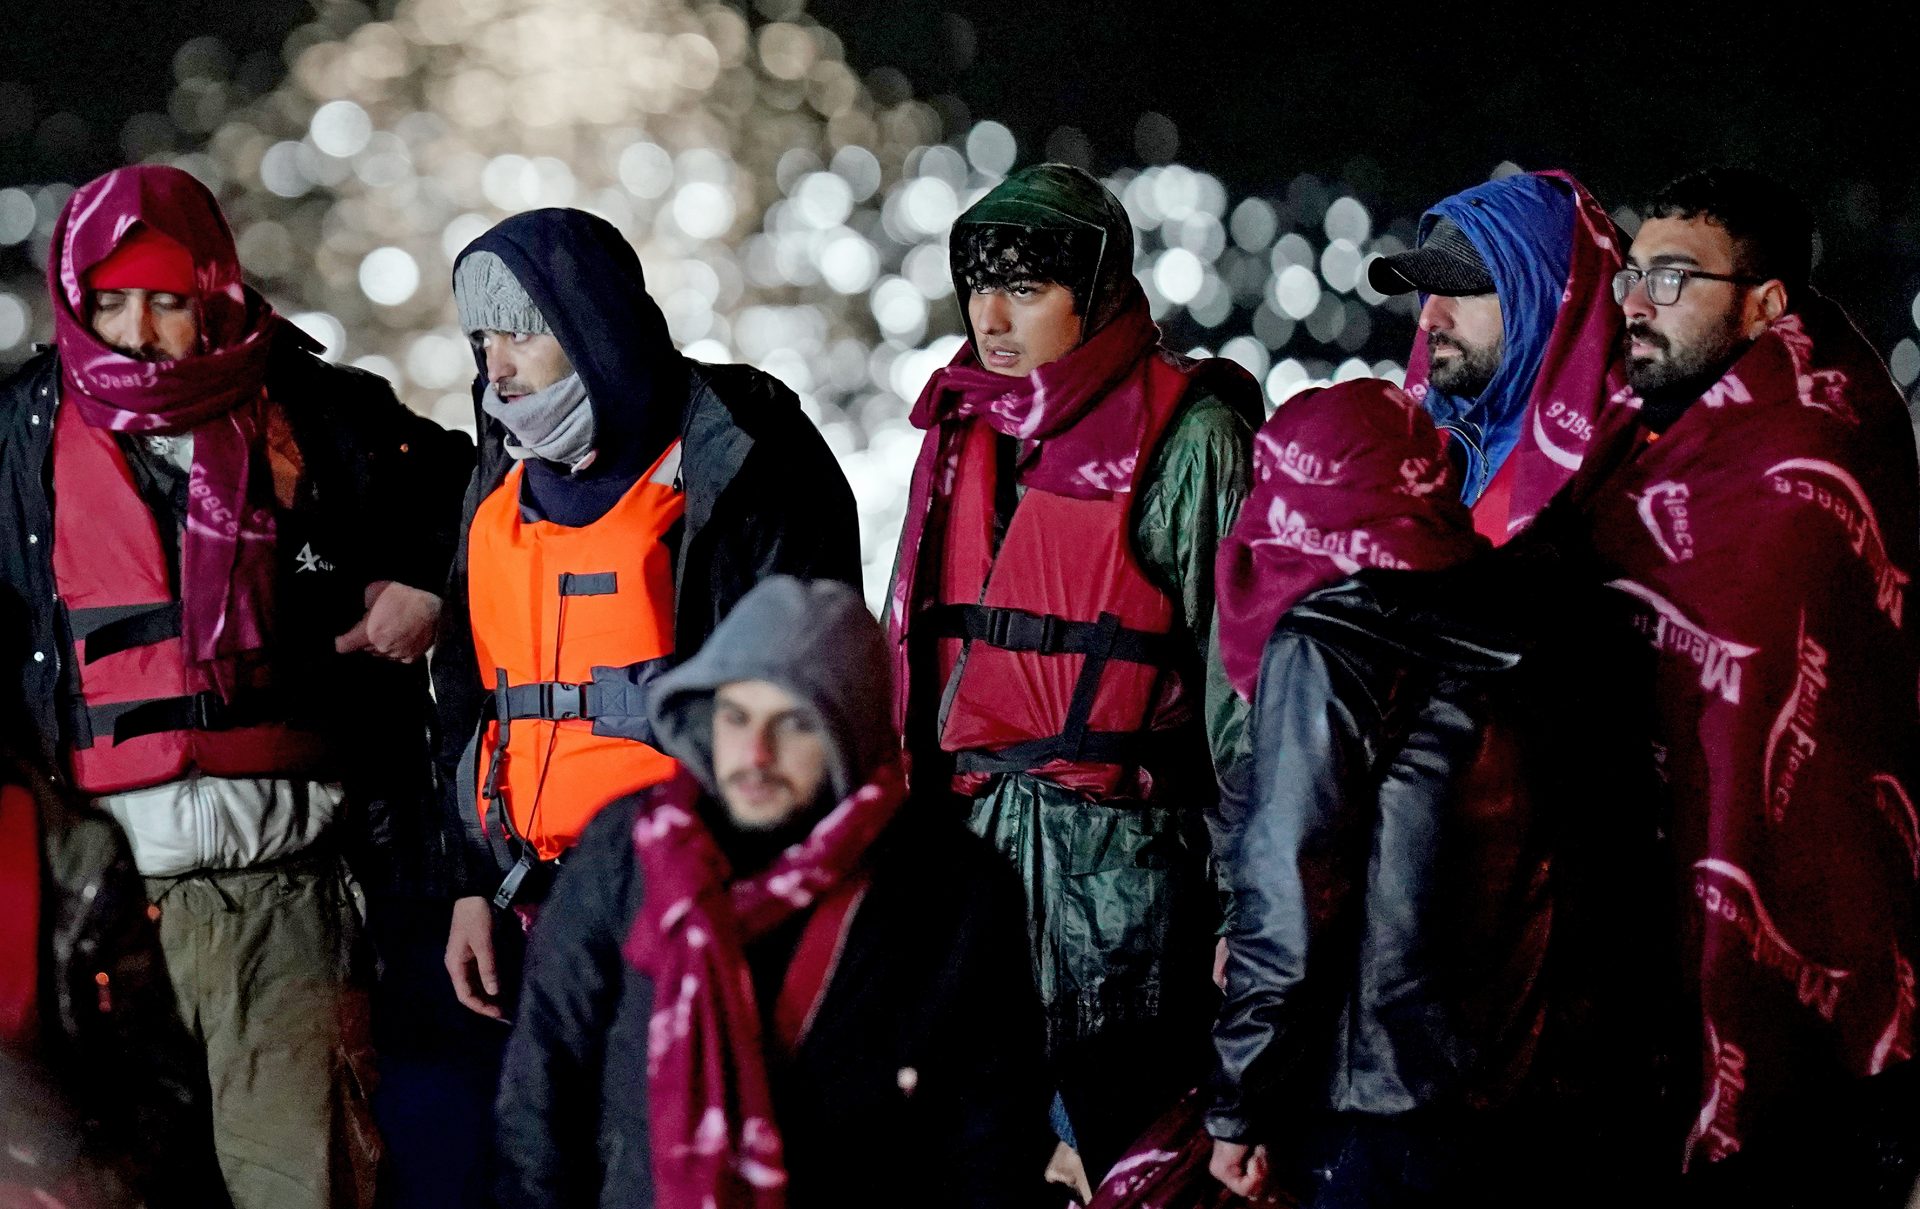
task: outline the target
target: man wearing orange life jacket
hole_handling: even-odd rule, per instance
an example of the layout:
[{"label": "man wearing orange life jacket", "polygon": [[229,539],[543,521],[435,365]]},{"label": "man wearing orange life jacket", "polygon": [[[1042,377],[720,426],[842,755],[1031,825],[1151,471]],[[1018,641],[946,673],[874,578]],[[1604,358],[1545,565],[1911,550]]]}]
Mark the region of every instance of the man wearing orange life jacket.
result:
[{"label": "man wearing orange life jacket", "polygon": [[240,1208],[306,1209],[371,1204],[379,1147],[366,1097],[372,1058],[361,889],[345,862],[362,824],[405,823],[375,810],[401,806],[409,777],[428,812],[426,671],[416,662],[432,639],[470,443],[405,410],[379,377],[322,362],[313,343],[243,282],[232,235],[212,195],[184,171],[148,164],[114,171],[78,189],[56,223],[48,264],[57,343],[0,388],[0,589],[1,628],[39,758],[121,825],[156,912],[166,976],[211,1090],[214,1139],[229,1195]]},{"label": "man wearing orange life jacket", "polygon": [[675,350],[633,250],[611,225],[582,211],[551,209],[516,215],[475,240],[455,262],[454,285],[460,321],[474,343],[480,462],[467,494],[463,551],[456,561],[434,671],[442,724],[441,778],[460,863],[445,963],[460,1002],[484,1016],[500,1018],[511,1008],[520,930],[499,921],[530,921],[560,862],[605,802],[665,780],[676,766],[655,746],[644,703],[651,681],[699,646],[736,600],[766,575],[780,572],[859,583],[860,555],[852,493],[822,440],[785,386],[759,370],[691,362]]}]

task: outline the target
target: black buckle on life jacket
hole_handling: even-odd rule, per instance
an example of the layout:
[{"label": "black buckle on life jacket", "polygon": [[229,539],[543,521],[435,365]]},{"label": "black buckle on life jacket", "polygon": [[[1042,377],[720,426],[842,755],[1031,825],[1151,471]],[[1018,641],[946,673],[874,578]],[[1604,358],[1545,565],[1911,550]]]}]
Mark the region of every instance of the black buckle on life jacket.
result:
[{"label": "black buckle on life jacket", "polygon": [[544,682],[540,685],[541,693],[541,712],[543,717],[555,720],[568,720],[582,718],[585,712],[584,689],[583,684],[560,682]]},{"label": "black buckle on life jacket", "polygon": [[1048,655],[1059,653],[1065,646],[1067,634],[1072,624],[1050,614],[1038,615],[1014,609],[983,608],[984,632],[981,637],[989,645],[1003,649],[1025,651]]},{"label": "black buckle on life jacket", "polygon": [[192,729],[203,731],[214,731],[226,729],[233,726],[236,713],[215,692],[201,691],[188,698]]}]

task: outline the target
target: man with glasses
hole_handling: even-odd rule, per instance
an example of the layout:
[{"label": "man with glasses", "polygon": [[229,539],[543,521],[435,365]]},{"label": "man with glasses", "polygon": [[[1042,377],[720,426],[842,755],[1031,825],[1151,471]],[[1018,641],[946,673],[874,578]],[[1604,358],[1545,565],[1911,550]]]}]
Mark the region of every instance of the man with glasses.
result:
[{"label": "man with glasses", "polygon": [[1584,683],[1618,695],[1620,717],[1645,726],[1652,792],[1610,794],[1607,809],[1644,829],[1642,848],[1681,879],[1667,899],[1646,900],[1646,886],[1623,866],[1603,892],[1614,920],[1664,900],[1677,908],[1655,950],[1612,966],[1665,1031],[1667,1124],[1646,1161],[1744,1203],[1880,1204],[1894,1187],[1911,1188],[1920,1152],[1910,1107],[1915,1003],[1914,891],[1920,856],[1913,759],[1920,746],[1909,591],[1920,549],[1914,444],[1904,403],[1879,360],[1839,307],[1809,287],[1814,231],[1809,213],[1781,187],[1756,172],[1725,170],[1683,176],[1654,197],[1613,288],[1622,308],[1628,395],[1602,417],[1586,465],[1528,534],[1603,598],[1592,623],[1565,636],[1597,659]]},{"label": "man with glasses", "polygon": [[1614,359],[1620,314],[1607,298],[1608,281],[1621,264],[1618,234],[1610,218],[1578,181],[1562,171],[1507,176],[1442,200],[1422,218],[1419,247],[1370,262],[1367,279],[1376,292],[1391,295],[1420,291],[1419,332],[1409,359],[1406,387],[1442,427],[1477,529],[1498,544],[1521,528],[1581,463],[1601,407],[1619,383]]}]

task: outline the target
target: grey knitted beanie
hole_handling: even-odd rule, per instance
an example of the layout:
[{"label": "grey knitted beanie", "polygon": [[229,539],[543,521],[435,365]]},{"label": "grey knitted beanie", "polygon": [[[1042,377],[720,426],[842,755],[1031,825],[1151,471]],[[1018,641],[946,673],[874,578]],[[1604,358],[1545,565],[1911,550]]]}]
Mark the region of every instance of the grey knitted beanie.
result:
[{"label": "grey knitted beanie", "polygon": [[469,334],[484,330],[536,334],[551,333],[551,328],[530,297],[501,258],[490,251],[474,251],[461,259],[454,274],[453,291],[461,329]]}]

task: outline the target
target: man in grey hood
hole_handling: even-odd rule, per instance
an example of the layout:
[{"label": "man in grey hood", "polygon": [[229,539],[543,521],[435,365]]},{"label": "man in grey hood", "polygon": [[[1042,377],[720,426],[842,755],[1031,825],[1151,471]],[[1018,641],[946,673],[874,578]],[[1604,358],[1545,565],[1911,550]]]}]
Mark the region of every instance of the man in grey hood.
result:
[{"label": "man in grey hood", "polygon": [[682,767],[675,779],[608,804],[585,829],[530,939],[526,977],[496,1108],[502,1203],[524,1206],[669,1203],[760,1204],[776,1188],[788,1204],[1024,1205],[1045,1194],[1037,1176],[1049,1147],[1039,1008],[1026,957],[1023,898],[993,853],[958,823],[907,801],[890,710],[887,649],[857,593],[840,583],[773,576],[750,591],[694,657],[657,680],[648,711],[656,740]]}]

